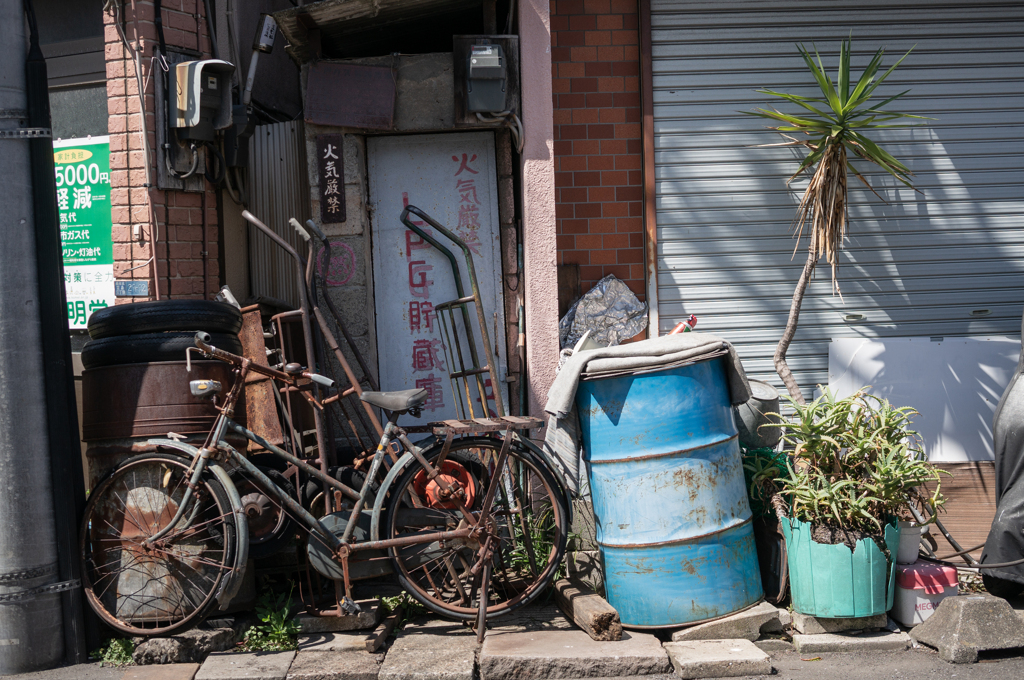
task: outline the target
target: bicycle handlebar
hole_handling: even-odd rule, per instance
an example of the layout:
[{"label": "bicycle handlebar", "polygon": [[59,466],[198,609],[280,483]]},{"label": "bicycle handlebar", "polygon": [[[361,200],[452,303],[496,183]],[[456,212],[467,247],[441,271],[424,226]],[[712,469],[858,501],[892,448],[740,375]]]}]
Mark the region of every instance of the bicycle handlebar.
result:
[{"label": "bicycle handlebar", "polygon": [[[208,332],[198,331],[194,339],[196,346],[205,353],[225,362],[239,367],[245,358],[220,349],[211,344],[212,337]],[[248,368],[253,371],[270,377],[288,382],[294,382],[294,376],[250,361]],[[303,371],[301,376],[327,388],[335,387],[335,381],[325,376],[311,372]]]}]

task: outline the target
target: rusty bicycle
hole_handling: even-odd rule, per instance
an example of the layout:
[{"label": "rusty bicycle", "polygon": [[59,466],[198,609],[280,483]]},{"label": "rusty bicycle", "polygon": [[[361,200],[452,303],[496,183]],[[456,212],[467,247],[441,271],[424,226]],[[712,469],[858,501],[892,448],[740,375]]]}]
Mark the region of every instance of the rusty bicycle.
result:
[{"label": "rusty bicycle", "polygon": [[[238,591],[246,563],[249,542],[247,518],[231,473],[240,472],[295,522],[306,539],[307,564],[335,583],[337,614],[359,610],[352,597],[352,568],[365,561],[389,562],[401,585],[430,611],[449,618],[474,622],[482,639],[488,621],[533,601],[552,581],[564,555],[570,519],[567,495],[557,472],[541,451],[528,445],[516,432],[542,425],[536,418],[509,416],[433,423],[434,441],[421,449],[397,423],[400,415],[418,415],[428,393],[421,389],[390,392],[363,392],[359,398],[389,416],[361,489],[352,488],[231,420],[247,377],[255,373],[269,378],[320,407],[339,397],[338,391],[318,401],[312,386],[331,389],[333,381],[292,362],[278,370],[212,346],[210,334],[198,331],[192,351],[233,365],[234,382],[220,403],[216,402],[223,385],[204,379],[190,381],[191,394],[212,399],[219,413],[201,448],[172,438],[149,440],[146,452],[122,462],[89,496],[80,533],[83,584],[88,602],[101,619],[123,634],[149,636],[176,634],[201,622],[217,603],[223,608]],[[224,439],[228,432],[255,443],[333,490],[339,508],[345,498],[351,507],[317,518]],[[403,451],[374,489],[392,445]]]}]

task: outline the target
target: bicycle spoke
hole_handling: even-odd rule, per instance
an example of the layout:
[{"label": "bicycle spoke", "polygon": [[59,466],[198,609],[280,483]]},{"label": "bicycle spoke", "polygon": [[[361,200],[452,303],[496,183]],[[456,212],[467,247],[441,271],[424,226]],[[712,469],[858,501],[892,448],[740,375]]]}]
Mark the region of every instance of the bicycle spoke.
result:
[{"label": "bicycle spoke", "polygon": [[[187,505],[181,505],[188,462],[168,454],[144,454],[125,463],[95,490],[86,508],[83,544],[83,581],[89,582],[89,604],[122,632],[137,635],[162,634],[191,627],[214,601],[215,592],[224,575],[232,570],[233,532],[234,520],[226,494],[212,475],[203,474]],[[146,540],[173,520],[180,510],[182,518],[157,545],[146,546]]]}]

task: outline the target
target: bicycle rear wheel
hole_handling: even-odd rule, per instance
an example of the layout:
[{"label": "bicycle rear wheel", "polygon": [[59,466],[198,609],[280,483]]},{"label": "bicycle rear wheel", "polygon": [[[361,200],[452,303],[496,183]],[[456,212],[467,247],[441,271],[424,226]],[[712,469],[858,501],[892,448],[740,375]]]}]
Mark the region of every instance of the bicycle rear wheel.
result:
[{"label": "bicycle rear wheel", "polygon": [[227,492],[211,472],[202,476],[181,520],[162,538],[149,547],[144,542],[172,521],[187,489],[190,460],[167,454],[145,454],[125,461],[98,486],[87,502],[80,537],[80,548],[83,562],[82,581],[89,604],[104,622],[124,634],[144,636],[166,635],[181,632],[199,623],[213,604],[224,579],[233,567],[236,536],[235,521]]},{"label": "bicycle rear wheel", "polygon": [[[461,620],[476,620],[481,598],[485,598],[487,620],[504,615],[532,601],[544,591],[560,571],[568,534],[569,517],[565,495],[552,473],[532,452],[514,445],[502,470],[495,469],[502,441],[490,438],[456,439],[441,472],[449,482],[457,479],[467,491],[467,504],[475,520],[479,519],[488,486],[496,483],[493,505],[485,524],[493,541],[490,584],[486,593],[481,593],[482,572],[481,541],[469,539],[430,542],[388,549],[401,585],[415,598],[436,614]],[[413,464],[397,481],[391,492],[385,523],[387,538],[402,538],[464,528],[469,525],[460,511],[441,499],[421,467]],[[442,447],[440,443],[423,452],[432,463],[439,458]]]}]

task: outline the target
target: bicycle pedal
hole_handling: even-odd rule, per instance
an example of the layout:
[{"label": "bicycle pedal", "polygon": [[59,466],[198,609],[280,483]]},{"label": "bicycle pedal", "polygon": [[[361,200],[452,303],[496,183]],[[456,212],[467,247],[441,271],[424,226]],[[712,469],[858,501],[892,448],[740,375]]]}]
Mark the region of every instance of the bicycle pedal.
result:
[{"label": "bicycle pedal", "polygon": [[347,614],[358,614],[362,612],[361,606],[347,596],[344,596],[339,604],[342,611]]}]

